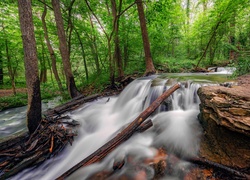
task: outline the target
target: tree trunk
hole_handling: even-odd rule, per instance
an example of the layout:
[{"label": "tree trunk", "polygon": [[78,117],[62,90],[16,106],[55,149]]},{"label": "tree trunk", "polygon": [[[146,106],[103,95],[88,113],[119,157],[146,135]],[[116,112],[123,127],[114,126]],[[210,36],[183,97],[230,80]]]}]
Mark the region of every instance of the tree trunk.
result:
[{"label": "tree trunk", "polygon": [[3,85],[3,62],[2,57],[2,53],[0,50],[0,85]]},{"label": "tree trunk", "polygon": [[89,18],[93,34],[92,35],[90,38],[92,42],[90,45],[91,50],[94,60],[95,60],[96,70],[98,74],[101,74],[101,71],[99,61],[97,46],[96,41],[96,35],[94,34],[95,30],[92,18],[90,14],[89,13]]},{"label": "tree trunk", "polygon": [[142,37],[143,43],[145,56],[146,68],[145,75],[155,74],[156,72],[151,55],[150,48],[150,44],[149,40],[148,35],[146,24],[145,16],[144,11],[142,0],[136,0],[137,7],[139,18],[142,35]]},{"label": "tree trunk", "polygon": [[36,44],[34,32],[34,27],[32,17],[32,15],[31,0],[18,0],[18,6],[20,23],[23,43],[24,53],[25,71],[27,88],[28,96],[27,122],[27,125],[30,133],[33,133],[35,131],[41,120],[41,104],[40,85],[38,73],[38,61],[37,57]]},{"label": "tree trunk", "polygon": [[[107,47],[108,55],[109,69],[110,83],[112,87],[115,86],[115,66],[113,58],[112,59],[111,44],[112,37],[113,31],[109,36],[108,34],[105,30],[101,22],[94,12],[93,11],[89,4],[88,0],[85,0],[86,4],[88,7],[88,8],[95,18],[104,34],[107,39],[107,43],[108,49]],[[108,13],[109,11],[109,7],[107,6]],[[107,4],[107,0],[105,3]]]},{"label": "tree trunk", "polygon": [[41,40],[42,50],[42,58],[40,60],[40,83],[44,83],[47,82],[47,70],[46,66],[45,53],[46,53],[45,50],[43,40],[43,39],[41,36],[42,42]]},{"label": "tree trunk", "polygon": [[[190,0],[186,0],[186,14],[187,18],[186,25],[186,33],[189,39],[190,29]],[[187,57],[190,57],[190,42],[188,38],[187,41]]]},{"label": "tree trunk", "polygon": [[75,30],[76,34],[79,41],[82,53],[82,57],[83,57],[85,72],[86,78],[87,81],[89,78],[88,69],[87,64],[86,57],[84,49],[83,43],[81,39],[80,35],[76,29]]},{"label": "tree trunk", "polygon": [[217,23],[213,30],[212,34],[203,52],[199,60],[198,61],[197,65],[196,65],[195,69],[197,69],[201,61],[206,55],[208,49],[212,41],[215,37],[217,32],[217,30],[219,27],[221,23],[222,19],[220,18]]},{"label": "tree trunk", "polygon": [[71,1],[69,7],[67,7],[68,13],[68,17],[67,22],[68,22],[66,31],[68,35],[68,49],[69,55],[70,57],[71,50],[71,46],[72,32],[74,27],[71,19],[72,17],[72,9],[73,5],[75,2],[75,0],[69,0]]},{"label": "tree trunk", "polygon": [[117,69],[118,78],[120,79],[125,76],[124,75],[122,59],[120,46],[119,33],[119,17],[121,16],[118,16],[120,13],[121,12],[122,0],[119,0],[119,7],[117,11],[117,7],[116,2],[115,0],[111,0],[112,13],[113,17],[113,21],[114,39],[115,46],[114,50],[114,54],[113,57],[116,63]]},{"label": "tree trunk", "polygon": [[12,90],[14,95],[16,95],[16,91],[15,80],[15,75],[12,68],[11,61],[10,53],[9,52],[8,41],[6,38],[5,43],[6,55],[7,59],[7,63],[8,73],[11,80]]},{"label": "tree trunk", "polygon": [[[44,5],[44,10],[42,16],[42,24],[44,32],[44,36],[46,41],[47,47],[50,54],[50,56],[52,63],[52,69],[53,73],[58,85],[60,91],[63,92],[63,88],[62,85],[57,69],[56,63],[56,59],[54,51],[52,46],[51,46],[48,34],[47,27],[45,19],[47,12],[47,7],[48,6]],[[45,0],[42,1],[45,2]]]},{"label": "tree trunk", "polygon": [[231,60],[235,60],[236,58],[236,52],[232,47],[235,47],[236,49],[235,44],[236,46],[235,39],[235,29],[236,17],[236,13],[235,11],[232,15],[231,19],[230,20],[230,30],[229,43],[231,44],[232,48],[231,46],[229,54],[229,59]]},{"label": "tree trunk", "polygon": [[67,44],[66,35],[64,29],[64,25],[62,16],[60,8],[60,4],[59,0],[52,0],[52,5],[54,10],[54,14],[57,28],[57,32],[59,40],[59,47],[62,58],[63,65],[64,71],[66,78],[67,85],[69,94],[72,99],[80,94],[77,89],[76,87],[74,78],[71,67],[70,60],[69,52]]}]

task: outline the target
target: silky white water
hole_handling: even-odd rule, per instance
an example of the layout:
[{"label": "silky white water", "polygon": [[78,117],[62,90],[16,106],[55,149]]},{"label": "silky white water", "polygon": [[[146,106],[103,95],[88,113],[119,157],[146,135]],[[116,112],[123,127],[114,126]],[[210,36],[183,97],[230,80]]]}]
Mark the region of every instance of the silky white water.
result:
[{"label": "silky white water", "polygon": [[[78,135],[72,146],[67,146],[65,150],[58,156],[48,160],[36,168],[26,170],[9,179],[23,180],[33,179],[52,180],[56,178],[73,166],[92,153],[117,134],[119,129],[125,126],[132,121],[159,96],[176,82],[171,79],[161,79],[155,75],[150,77],[137,79],[127,86],[121,94],[117,97],[112,97],[102,98],[94,102],[85,104],[80,108],[73,112],[67,114],[73,119],[79,121],[80,125],[77,129]],[[134,164],[139,164],[147,170],[147,179],[151,179],[154,174],[154,170],[148,165],[143,163],[143,159],[155,156],[157,147],[163,147],[169,152],[175,153],[181,156],[196,156],[199,146],[199,140],[201,131],[197,117],[199,110],[199,99],[197,95],[197,90],[201,85],[189,81],[181,84],[181,88],[176,91],[167,99],[162,104],[150,118],[153,122],[154,126],[145,132],[136,134],[117,148],[102,161],[85,168],[80,169],[71,175],[68,179],[85,179],[93,173],[103,170],[111,170],[115,159],[126,158],[133,157],[133,163],[127,161],[122,169],[114,175],[114,179],[118,178],[120,174],[126,174],[133,179],[136,177],[136,171],[133,167]],[[181,162],[177,165],[184,167],[188,167],[188,163]],[[166,175],[166,179],[173,176],[178,178],[178,174]]]}]

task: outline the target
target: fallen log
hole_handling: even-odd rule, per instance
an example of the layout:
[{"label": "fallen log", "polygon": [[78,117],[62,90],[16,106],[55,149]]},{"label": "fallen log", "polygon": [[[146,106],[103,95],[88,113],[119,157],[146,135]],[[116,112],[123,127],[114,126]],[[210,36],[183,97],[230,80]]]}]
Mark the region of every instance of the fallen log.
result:
[{"label": "fallen log", "polygon": [[60,115],[66,112],[74,109],[78,107],[84,103],[91,101],[92,101],[100,96],[99,94],[95,94],[90,96],[84,97],[86,96],[81,95],[77,97],[72,99],[66,103],[58,106],[52,109],[48,110],[43,114],[48,117],[52,117],[58,115]]},{"label": "fallen log", "polygon": [[146,121],[139,126],[136,130],[136,132],[137,132],[141,133],[145,131],[154,125],[153,124],[153,123],[151,119],[150,119]]},{"label": "fallen log", "polygon": [[206,167],[210,167],[214,169],[214,170],[218,170],[228,175],[234,176],[239,178],[248,180],[250,179],[250,175],[235,169],[218,163],[204,159],[196,157],[197,158],[186,158],[182,159],[185,160],[194,164],[201,165]]},{"label": "fallen log", "polygon": [[125,141],[131,137],[136,131],[139,126],[155,111],[166,98],[170,96],[173,92],[179,88],[180,88],[180,84],[176,84],[166,91],[160,96],[145,110],[131,123],[121,132],[116,135],[116,136],[101,147],[90,155],[78,163],[67,171],[57,178],[59,180],[63,179],[67,177],[80,168],[94,163],[102,160],[103,159],[118,146]]}]

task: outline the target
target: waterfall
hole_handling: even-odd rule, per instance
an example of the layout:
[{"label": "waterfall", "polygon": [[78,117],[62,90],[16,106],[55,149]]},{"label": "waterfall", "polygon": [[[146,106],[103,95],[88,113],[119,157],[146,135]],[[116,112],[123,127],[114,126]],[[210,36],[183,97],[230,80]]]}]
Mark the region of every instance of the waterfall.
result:
[{"label": "waterfall", "polygon": [[[73,146],[69,146],[58,156],[48,160],[36,168],[28,169],[9,179],[37,179],[50,180],[54,179],[83,159],[89,155],[117,134],[118,130],[130,123],[159,96],[166,90],[177,82],[173,79],[162,79],[156,75],[151,77],[141,78],[135,80],[127,86],[119,96],[101,98],[94,102],[84,104],[83,106],[72,112],[67,113],[71,118],[77,120],[82,125],[77,129],[78,135],[74,142]],[[152,157],[155,155],[157,147],[164,147],[169,152],[177,153],[182,156],[192,156],[196,155],[199,147],[199,137],[201,132],[197,118],[199,111],[199,98],[197,95],[197,89],[202,85],[189,81],[185,82],[180,82],[181,88],[176,91],[167,99],[162,104],[150,118],[152,119],[154,126],[150,129],[143,133],[136,134],[127,141],[121,145],[101,162],[92,165],[85,168],[80,169],[69,177],[69,179],[85,179],[91,174],[103,170],[111,170],[113,161],[118,158],[125,158],[133,157],[133,162],[127,161],[119,174],[127,174],[132,177],[135,173],[132,167],[133,163],[139,163],[147,169],[147,178],[153,177],[154,173],[153,169],[148,165],[143,163],[143,159]],[[186,167],[188,163],[181,162],[178,166]]]}]

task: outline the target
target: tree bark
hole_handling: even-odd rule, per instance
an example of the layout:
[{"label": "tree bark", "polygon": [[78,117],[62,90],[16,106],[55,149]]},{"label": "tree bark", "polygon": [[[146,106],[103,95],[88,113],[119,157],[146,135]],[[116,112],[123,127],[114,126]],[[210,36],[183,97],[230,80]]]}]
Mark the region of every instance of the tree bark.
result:
[{"label": "tree bark", "polygon": [[11,57],[9,51],[8,41],[6,38],[5,42],[5,46],[7,61],[7,67],[9,76],[11,80],[12,90],[14,95],[16,95],[16,91],[15,80],[15,74],[12,68],[11,61]]},{"label": "tree bark", "polygon": [[70,57],[71,50],[71,46],[72,32],[74,27],[71,19],[72,17],[72,8],[75,2],[75,0],[71,0],[70,4],[67,8],[68,12],[68,17],[67,22],[68,22],[66,31],[68,35],[68,49],[69,55]]},{"label": "tree bark", "polygon": [[[187,19],[186,24],[186,32],[187,36],[189,36],[190,30],[190,0],[186,0],[186,15]],[[190,57],[190,41],[191,40],[187,39],[187,57]]]},{"label": "tree bark", "polygon": [[76,87],[74,78],[71,67],[69,51],[67,44],[66,35],[64,29],[64,25],[62,16],[60,8],[60,4],[59,0],[52,0],[52,5],[54,10],[54,14],[57,28],[57,32],[59,39],[59,47],[62,58],[63,66],[66,78],[67,85],[69,94],[70,95],[72,99],[80,94],[77,89]]},{"label": "tree bark", "polygon": [[[233,48],[234,46],[235,48],[236,43],[235,40],[236,42],[235,38],[236,40],[235,35],[235,31],[236,17],[237,13],[235,11],[232,15],[232,17],[230,19],[230,23],[229,42]],[[229,56],[229,60],[235,60],[236,58],[236,51],[232,48],[230,48]]]},{"label": "tree bark", "polygon": [[139,126],[159,107],[162,102],[176,90],[181,86],[179,84],[175,84],[175,85],[166,91],[159,97],[145,110],[131,123],[121,132],[116,135],[118,136],[116,136],[86,158],[74,166],[57,178],[58,179],[63,179],[67,177],[77,170],[78,169],[84,166],[86,166],[102,160],[103,159],[118,146],[123,142],[130,138],[136,131]]},{"label": "tree bark", "polygon": [[90,79],[89,78],[88,70],[86,58],[84,47],[84,46],[79,33],[78,30],[75,29],[75,30],[78,40],[79,41],[82,53],[83,60],[84,64],[85,73],[86,77],[86,80]]},{"label": "tree bark", "polygon": [[243,178],[244,179],[250,179],[250,175],[240,171],[236,170],[232,168],[215,162],[200,158],[195,158],[196,157],[192,158],[184,158],[184,160],[190,162],[194,164],[201,165],[203,166],[212,168],[223,172],[227,174],[233,175],[232,179],[234,179],[235,176],[239,178],[239,179]]},{"label": "tree bark", "polygon": [[[57,83],[60,91],[63,92],[63,89],[61,81],[57,70],[56,61],[55,53],[54,52],[53,47],[52,47],[49,39],[47,27],[45,19],[47,12],[47,8],[46,4],[45,4],[44,5],[44,12],[43,10],[42,19],[42,23],[44,34],[44,35],[46,42],[48,50],[49,51],[52,64],[52,70]],[[46,3],[44,1],[46,0],[43,0],[44,3]]]},{"label": "tree bark", "polygon": [[93,57],[94,61],[95,59],[96,70],[98,74],[101,74],[101,72],[99,60],[98,51],[97,47],[96,40],[95,30],[92,18],[90,14],[91,13],[88,13],[91,26],[92,30],[92,34],[93,33],[91,37],[90,35],[90,38],[92,42],[90,45],[91,50]]},{"label": "tree bark", "polygon": [[32,17],[32,15],[31,0],[18,0],[18,6],[20,23],[23,43],[24,53],[25,71],[27,88],[28,96],[27,122],[27,125],[30,133],[33,133],[35,131],[41,120],[41,102],[40,87],[40,83],[38,73],[38,61],[36,48],[36,44],[34,32],[34,27]]},{"label": "tree bark", "polygon": [[113,18],[113,23],[114,39],[114,43],[115,45],[113,59],[115,60],[117,69],[118,78],[120,79],[125,76],[124,75],[122,59],[120,46],[119,33],[119,17],[121,16],[118,16],[120,13],[121,12],[122,0],[119,0],[119,6],[117,9],[117,5],[115,0],[111,0],[111,6]]},{"label": "tree bark", "polygon": [[214,39],[217,32],[218,27],[220,26],[221,22],[222,19],[220,18],[217,23],[215,27],[209,40],[206,46],[206,47],[203,52],[195,68],[196,69],[197,69],[201,61],[206,55],[208,49],[213,39]]},{"label": "tree bark", "polygon": [[46,55],[44,44],[42,36],[41,38],[42,54],[42,58],[40,60],[40,83],[44,83],[47,82],[47,71],[46,64],[45,53]]},{"label": "tree bark", "polygon": [[148,75],[155,74],[156,72],[153,62],[150,49],[150,44],[148,36],[147,28],[146,23],[144,11],[143,4],[142,0],[136,0],[137,7],[139,18],[142,35],[142,37],[143,43],[145,56],[146,70],[144,74],[147,76]]},{"label": "tree bark", "polygon": [[51,110],[49,110],[43,114],[45,114],[45,116],[47,116],[52,117],[56,115],[57,116],[59,116],[65,112],[72,110],[78,107],[82,104],[86,102],[92,101],[100,96],[99,94],[95,94],[87,97],[82,96],[78,96],[78,97],[72,99],[72,100],[62,105],[58,106]]},{"label": "tree bark", "polygon": [[1,50],[0,52],[0,85],[3,85],[3,63]]}]

